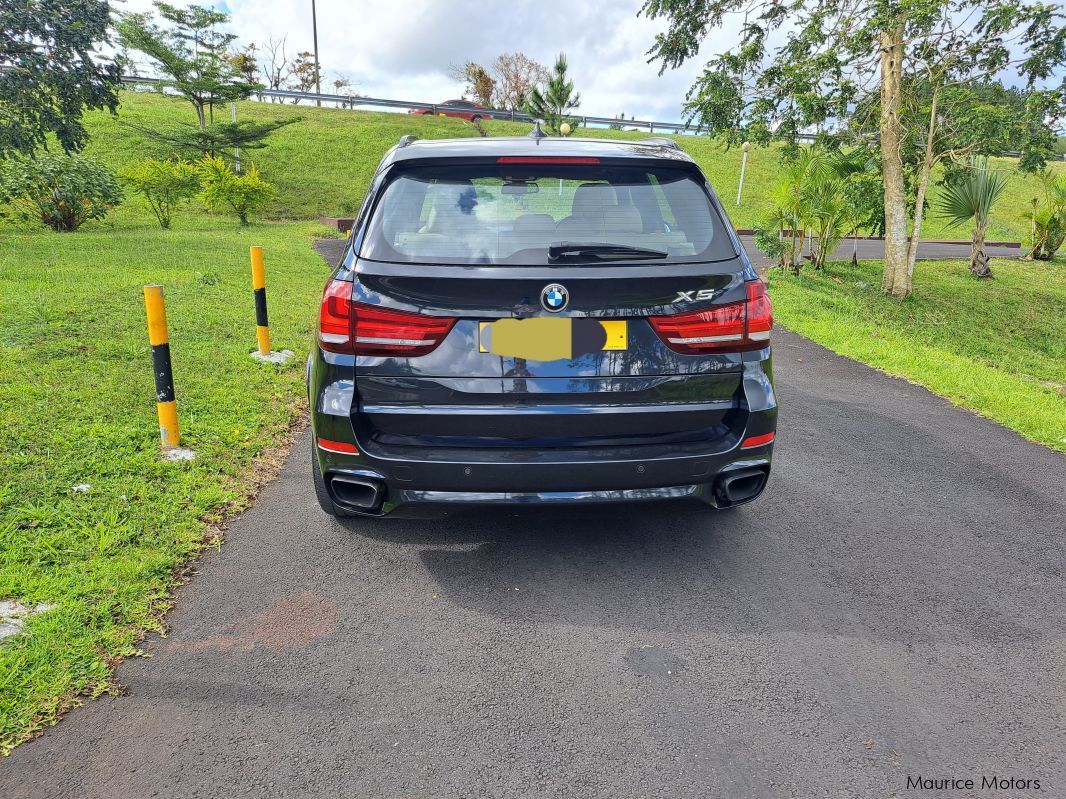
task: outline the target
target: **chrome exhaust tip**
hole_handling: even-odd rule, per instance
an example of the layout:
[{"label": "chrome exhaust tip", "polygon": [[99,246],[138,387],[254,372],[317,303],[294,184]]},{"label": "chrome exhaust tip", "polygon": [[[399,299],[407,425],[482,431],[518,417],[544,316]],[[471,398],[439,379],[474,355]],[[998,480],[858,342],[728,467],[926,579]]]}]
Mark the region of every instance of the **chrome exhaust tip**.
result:
[{"label": "chrome exhaust tip", "polygon": [[329,481],[329,489],[334,502],[342,508],[358,512],[374,512],[380,509],[385,495],[385,486],[377,480],[338,474],[332,476]]},{"label": "chrome exhaust tip", "polygon": [[755,499],[763,490],[766,484],[768,476],[768,469],[757,467],[734,470],[719,475],[714,484],[714,494],[719,507],[726,507],[741,504]]}]

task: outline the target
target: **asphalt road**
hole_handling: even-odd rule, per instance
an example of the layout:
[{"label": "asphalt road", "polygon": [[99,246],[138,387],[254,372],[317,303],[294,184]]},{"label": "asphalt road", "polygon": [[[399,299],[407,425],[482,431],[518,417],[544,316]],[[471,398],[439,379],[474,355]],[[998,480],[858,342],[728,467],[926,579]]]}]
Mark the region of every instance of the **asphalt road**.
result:
[{"label": "asphalt road", "polygon": [[[918,253],[918,260],[959,259],[969,261],[971,254],[971,246],[967,243],[922,240],[919,244]],[[860,239],[854,242],[848,238],[830,255],[830,260],[850,260],[854,249],[860,260],[882,259],[884,255],[884,242],[880,240],[870,240]],[[753,235],[741,235],[740,238],[747,254],[755,265],[767,267],[775,263],[763,254],[755,244]],[[1024,252],[1016,247],[988,246],[984,249],[988,257],[1019,258]]]},{"label": "asphalt road", "polygon": [[[971,253],[970,245],[951,242],[921,241],[919,245],[918,258],[922,260],[935,260],[950,259],[969,260]],[[874,239],[870,240],[862,239],[855,242],[849,239],[842,243],[832,254],[831,260],[850,260],[854,248],[861,260],[874,260],[884,258],[884,241]],[[346,244],[345,239],[317,239],[314,247],[330,265],[338,263]],[[755,244],[753,235],[741,234],[740,238],[746,252],[754,265],[763,268],[771,266],[775,263],[762,253]],[[1022,253],[1021,249],[1001,246],[988,246],[985,250],[988,257],[1018,258]]]},{"label": "asphalt road", "polygon": [[309,435],[302,434],[283,472],[229,528],[222,551],[206,553],[170,615],[171,635],[145,641],[150,658],[128,660],[117,672],[128,693],[91,702],[0,763],[1,797],[612,797],[875,797],[931,795],[905,789],[907,775],[1040,779],[1040,791],[977,791],[976,796],[1066,796],[1063,532],[1066,459],[911,385],[850,362],[792,334],[777,332],[775,365],[782,406],[775,464],[767,494],[756,504],[725,514],[670,506],[473,512],[442,521],[331,521],[315,505],[309,469]]}]

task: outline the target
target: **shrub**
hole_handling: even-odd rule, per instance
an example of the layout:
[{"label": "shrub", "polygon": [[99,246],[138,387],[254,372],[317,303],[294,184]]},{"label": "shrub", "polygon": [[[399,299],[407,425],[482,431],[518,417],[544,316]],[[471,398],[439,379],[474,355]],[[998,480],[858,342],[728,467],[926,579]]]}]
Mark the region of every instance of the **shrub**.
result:
[{"label": "shrub", "polygon": [[786,252],[789,250],[790,244],[781,234],[780,225],[776,224],[776,220],[771,220],[768,226],[759,227],[755,230],[754,241],[759,250],[777,262],[777,266],[784,269],[785,265],[784,261]]},{"label": "shrub", "polygon": [[1066,241],[1066,176],[1057,177],[1049,169],[1040,176],[1044,192],[1043,202],[1038,198],[1032,198],[1032,208],[1023,215],[1032,222],[1031,233],[1026,242],[1029,248],[1028,258],[1050,261]]},{"label": "shrub", "polygon": [[74,231],[87,220],[103,218],[115,206],[121,202],[123,193],[112,171],[82,155],[46,152],[33,157],[16,156],[0,164],[0,199],[11,202],[20,210],[23,218],[35,218],[57,231]]},{"label": "shrub", "polygon": [[202,186],[200,197],[205,204],[213,210],[223,212],[229,210],[237,215],[242,225],[248,225],[249,215],[262,209],[276,194],[275,187],[261,178],[256,167],[252,164],[241,174],[236,173],[226,161],[220,157],[207,156],[201,161],[198,169]]},{"label": "shrub", "polygon": [[183,202],[195,196],[200,187],[199,176],[195,167],[187,162],[181,161],[171,162],[149,158],[122,172],[120,176],[132,189],[143,196],[163,229],[169,229],[173,211]]}]

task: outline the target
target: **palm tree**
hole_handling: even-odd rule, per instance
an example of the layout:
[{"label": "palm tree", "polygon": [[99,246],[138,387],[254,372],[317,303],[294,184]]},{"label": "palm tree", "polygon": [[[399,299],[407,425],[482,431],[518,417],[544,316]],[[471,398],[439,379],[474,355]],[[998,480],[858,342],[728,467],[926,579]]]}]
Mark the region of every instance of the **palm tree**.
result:
[{"label": "palm tree", "polygon": [[806,223],[811,231],[811,256],[812,264],[816,270],[822,269],[829,255],[837,248],[844,236],[853,226],[853,207],[848,203],[843,190],[846,180],[839,177],[831,176],[816,181],[806,192]]},{"label": "palm tree", "polygon": [[773,201],[780,214],[789,220],[791,245],[784,258],[794,274],[798,274],[802,265],[803,251],[806,240],[806,232],[812,220],[810,211],[819,186],[832,175],[832,163],[830,155],[824,148],[814,146],[801,149],[796,158],[785,164],[780,182],[773,195]]},{"label": "palm tree", "polygon": [[851,234],[853,240],[852,265],[856,267],[858,263],[857,252],[858,230],[860,226],[875,222],[878,217],[883,218],[883,208],[871,203],[869,196],[870,186],[865,182],[865,178],[875,178],[879,184],[881,179],[878,161],[866,148],[857,148],[849,152],[838,152],[833,160],[833,171],[841,182],[841,194],[845,204],[848,208],[847,221],[850,229],[841,233]]},{"label": "palm tree", "polygon": [[972,159],[969,172],[965,178],[948,185],[941,196],[937,205],[938,215],[948,221],[949,226],[954,227],[964,224],[972,219],[975,226],[973,231],[970,270],[977,278],[992,278],[992,273],[989,267],[989,260],[983,249],[992,208],[1006,187],[1006,178],[1002,174],[989,170],[986,157]]},{"label": "palm tree", "polygon": [[536,119],[542,119],[548,131],[558,135],[562,124],[569,121],[568,114],[580,106],[580,95],[574,91],[574,84],[567,77],[568,64],[565,55],[560,53],[554,65],[553,71],[543,89],[539,86],[533,87],[524,102],[526,112]]}]

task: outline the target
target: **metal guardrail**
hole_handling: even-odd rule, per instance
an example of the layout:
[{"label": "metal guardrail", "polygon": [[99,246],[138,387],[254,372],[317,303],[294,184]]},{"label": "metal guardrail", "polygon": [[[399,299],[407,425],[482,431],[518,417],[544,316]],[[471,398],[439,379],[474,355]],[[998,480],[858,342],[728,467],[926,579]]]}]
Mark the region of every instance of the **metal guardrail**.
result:
[{"label": "metal guardrail", "polygon": [[[339,107],[352,109],[364,106],[411,110],[426,110],[433,114],[457,111],[454,107],[446,106],[440,103],[430,103],[358,96],[306,92],[283,89],[264,89],[253,94],[250,99],[263,100],[267,98],[302,102],[334,104]],[[650,134],[667,132],[697,134],[704,132],[699,127],[686,123],[623,119],[571,114],[573,118],[579,120],[582,127],[597,125],[608,127],[612,125],[630,128],[647,129]],[[519,111],[484,108],[470,112],[484,118],[517,122],[533,123],[535,119],[531,115]],[[122,81],[127,84],[158,84],[159,79],[130,76],[123,76]],[[800,138],[814,140],[813,136],[803,134]]]},{"label": "metal guardrail", "polygon": [[[263,102],[265,98],[313,102],[317,104],[330,103],[342,108],[354,109],[363,106],[413,110],[426,110],[434,114],[457,110],[439,103],[428,103],[357,96],[306,92],[281,89],[263,89],[249,97]],[[651,135],[657,132],[671,132],[678,134],[699,135],[705,133],[700,127],[687,123],[621,119],[572,114],[573,118],[580,120],[581,126],[600,125],[605,127],[618,126],[625,128],[647,128]],[[527,113],[511,110],[483,108],[471,112],[481,117],[506,121],[534,123],[535,119]],[[161,80],[154,78],[123,76],[122,82],[128,84],[157,84]],[[810,143],[817,138],[812,134],[797,134],[797,140]],[[1002,157],[1020,157],[1019,152],[1003,152]],[[1066,160],[1066,154],[1052,156],[1053,160]]]}]

